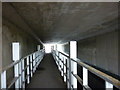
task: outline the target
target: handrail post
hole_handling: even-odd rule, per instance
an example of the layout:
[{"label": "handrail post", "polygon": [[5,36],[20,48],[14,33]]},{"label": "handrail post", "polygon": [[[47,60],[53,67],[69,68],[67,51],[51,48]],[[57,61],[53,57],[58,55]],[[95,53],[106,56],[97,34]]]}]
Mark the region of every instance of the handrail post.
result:
[{"label": "handrail post", "polygon": [[27,58],[27,67],[28,65],[27,70],[27,82],[29,85],[30,81],[30,77],[29,64],[29,55]]},{"label": "handrail post", "polygon": [[67,75],[66,77],[67,73],[67,62],[65,57],[64,62],[65,66],[64,67],[65,78],[64,80],[66,83]]},{"label": "handrail post", "polygon": [[69,78],[68,76],[69,82],[68,80],[69,84],[68,82],[68,88],[71,89],[71,59],[69,54],[69,58],[68,62],[69,64],[68,65],[69,71],[68,75],[69,73]]},{"label": "handrail post", "polygon": [[36,69],[38,67],[40,59],[39,52],[38,50],[37,55],[37,64]]},{"label": "handrail post", "polygon": [[[84,86],[88,86],[88,70],[87,69],[83,67],[83,84]],[[85,89],[84,88],[84,90],[85,90]]]},{"label": "handrail post", "polygon": [[[14,77],[19,77],[19,64],[16,64],[14,67]],[[20,79],[16,80],[15,84],[15,88],[18,89],[19,89],[19,80]]]},{"label": "handrail post", "polygon": [[61,61],[62,59],[62,75],[64,79],[64,58],[63,55]]},{"label": "handrail post", "polygon": [[35,58],[35,52],[33,55],[33,73],[35,73],[35,60],[36,56]]},{"label": "handrail post", "polygon": [[58,56],[54,50],[54,55],[56,64],[58,65],[58,57],[56,56]]},{"label": "handrail post", "polygon": [[36,59],[35,60],[35,72],[37,68],[37,59],[38,61],[37,51],[35,54]]},{"label": "handrail post", "polygon": [[30,57],[30,68],[31,78],[33,75],[33,70],[32,59],[32,54]]},{"label": "handrail post", "polygon": [[62,61],[61,54],[59,54],[60,65],[60,69],[61,75],[62,77]]},{"label": "handrail post", "polygon": [[22,59],[22,88],[25,88],[25,70],[24,59]]},{"label": "handrail post", "polygon": [[63,71],[64,77],[63,75],[64,81],[65,82],[66,81],[65,78],[65,72],[66,74],[65,70],[66,72],[65,63],[65,57],[63,57]]},{"label": "handrail post", "polygon": [[37,56],[36,61],[36,68],[37,70],[38,62],[38,52],[36,52],[36,58]]},{"label": "handrail post", "polygon": [[35,68],[34,68],[36,72],[36,68],[37,58],[37,53],[35,53]]},{"label": "handrail post", "polygon": [[22,77],[21,79],[22,75],[21,77],[22,71],[22,64],[21,66],[22,62],[20,60],[19,65],[19,77],[20,75],[19,80],[19,84],[21,89],[22,87],[22,79],[21,81]]},{"label": "handrail post", "polygon": [[6,75],[6,71],[3,71],[1,74],[1,89],[6,89],[7,88]]},{"label": "handrail post", "polygon": [[113,85],[110,83],[106,81],[105,82],[105,86],[106,90],[113,90]]},{"label": "handrail post", "polygon": [[60,53],[58,51],[58,68],[60,71],[60,59],[59,61],[60,55],[59,57]]}]

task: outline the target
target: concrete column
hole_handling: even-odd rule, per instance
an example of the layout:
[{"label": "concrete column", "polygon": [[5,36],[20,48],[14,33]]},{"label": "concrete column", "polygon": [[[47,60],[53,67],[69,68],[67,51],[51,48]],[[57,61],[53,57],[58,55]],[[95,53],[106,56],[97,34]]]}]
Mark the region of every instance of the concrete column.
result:
[{"label": "concrete column", "polygon": [[[19,53],[20,49],[19,46],[19,42],[13,42],[12,45],[12,53],[13,61],[15,62],[19,60],[20,59],[19,54],[20,56],[20,51]],[[19,64],[16,64],[14,67],[14,77],[19,77]],[[16,90],[17,90],[18,87],[19,89],[19,81],[18,79],[15,83],[15,86]]]},{"label": "concrete column", "polygon": [[[70,58],[76,59],[77,57],[77,42],[75,41],[70,41]],[[72,61],[71,62],[71,72],[73,72],[73,74],[77,74],[77,63]],[[71,77],[71,83],[73,86],[73,88],[77,88],[77,80],[72,74]]]},{"label": "concrete column", "polygon": [[37,45],[37,50],[39,51],[41,47],[39,46],[41,45]]},{"label": "concrete column", "polygon": [[55,50],[57,51],[57,43],[55,46]]},{"label": "concrete column", "polygon": [[[0,69],[2,69],[2,2],[0,0]],[[1,82],[0,83],[0,89],[1,87]],[[0,80],[1,81],[1,77]]]}]

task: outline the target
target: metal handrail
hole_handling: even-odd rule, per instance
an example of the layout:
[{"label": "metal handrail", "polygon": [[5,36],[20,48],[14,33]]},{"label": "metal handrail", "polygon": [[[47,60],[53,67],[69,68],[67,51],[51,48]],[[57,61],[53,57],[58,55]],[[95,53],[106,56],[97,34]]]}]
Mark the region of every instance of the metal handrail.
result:
[{"label": "metal handrail", "polygon": [[[22,59],[16,61],[16,62],[14,62],[9,65],[1,69],[0,69],[0,73],[2,76],[3,77],[3,80],[5,78],[5,80],[1,82],[2,83],[2,90],[3,88],[10,88],[12,85],[17,82],[17,80],[21,77],[21,78],[24,77],[26,82],[26,79],[28,79],[32,75],[29,74],[34,73],[34,71],[36,71],[36,69],[35,68],[37,68],[38,64],[40,63],[44,55],[44,49],[42,49],[33,53],[22,58]],[[26,61],[27,62],[27,65],[24,65],[26,67],[22,68],[22,66],[21,67],[20,69],[21,71],[18,70],[17,72],[19,72],[18,76],[16,76],[13,78],[12,82],[9,83],[8,85],[6,80],[6,71],[11,68],[14,67],[14,70],[15,70],[15,68],[18,69],[20,64],[22,65],[22,62]],[[29,68],[31,68],[30,65],[31,65],[31,60],[32,60],[32,63],[35,61],[35,63],[37,63],[37,64],[35,64],[36,65],[36,67],[32,66],[32,69],[35,69],[32,73]],[[26,76],[23,76],[23,72],[25,72],[25,70],[27,70],[27,77]],[[36,55],[34,59],[33,58],[32,59],[27,57],[31,57],[33,54],[36,54]],[[18,65],[17,67],[14,67],[15,66]],[[28,80],[28,83],[29,83],[29,80]],[[41,54],[40,56],[39,54]],[[4,81],[4,84],[3,84]],[[14,72],[15,73],[15,71]],[[41,56],[42,56],[42,57]]]},{"label": "metal handrail", "polygon": [[[76,62],[77,63],[82,66],[89,70],[89,71],[93,73],[104,80],[109,82],[115,86],[120,89],[120,81],[113,77],[99,70],[94,68],[91,66],[84,63],[78,59]],[[72,59],[70,59],[73,61],[76,61]]]},{"label": "metal handrail", "polygon": [[[64,56],[68,58],[70,59],[68,60],[71,60],[75,62],[83,67],[84,67],[94,74],[106,81],[107,81],[112,84],[116,87],[120,89],[120,81],[117,79],[99,70],[83,62],[79,59],[75,59],[71,58],[67,55],[59,51],[56,51],[59,53],[60,53]],[[58,57],[56,54],[55,55]],[[56,52],[55,50],[52,51],[55,51]]]},{"label": "metal handrail", "polygon": [[[24,57],[19,60],[18,60],[15,62],[14,62],[7,66],[1,69],[0,68],[0,73],[1,73],[6,70],[6,71],[11,68],[15,65],[17,64],[22,60],[28,57],[37,52],[39,52],[37,51],[35,52],[34,52],[31,54]],[[44,51],[42,50],[44,49],[40,50],[40,51]],[[37,58],[36,56],[35,60]],[[34,59],[33,58],[33,60],[34,60]]]}]

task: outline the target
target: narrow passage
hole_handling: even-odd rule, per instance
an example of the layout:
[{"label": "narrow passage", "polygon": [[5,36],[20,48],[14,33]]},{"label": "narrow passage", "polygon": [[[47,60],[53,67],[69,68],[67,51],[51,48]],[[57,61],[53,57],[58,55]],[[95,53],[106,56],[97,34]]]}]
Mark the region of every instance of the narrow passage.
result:
[{"label": "narrow passage", "polygon": [[44,58],[36,71],[33,77],[32,78],[31,83],[26,87],[29,88],[62,88],[66,89],[66,86],[62,79],[62,78],[60,75],[59,69],[58,71],[57,66],[52,56],[52,54],[46,54],[44,57]]}]

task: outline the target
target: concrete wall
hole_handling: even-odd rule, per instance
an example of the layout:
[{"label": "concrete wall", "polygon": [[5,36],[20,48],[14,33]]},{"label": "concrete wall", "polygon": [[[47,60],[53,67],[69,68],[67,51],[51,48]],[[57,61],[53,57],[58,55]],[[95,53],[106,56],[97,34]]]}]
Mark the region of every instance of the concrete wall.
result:
[{"label": "concrete wall", "polygon": [[[118,30],[114,31],[109,32],[96,36],[88,38],[83,40],[79,40],[77,43],[77,49],[78,47],[77,51],[78,53],[77,57],[82,60],[82,61],[95,66],[99,68],[103,69],[107,71],[120,76],[120,61],[118,57],[119,56],[118,49],[119,48],[118,45]],[[64,52],[68,54],[69,54],[69,48],[70,50],[69,43],[63,45],[64,49]],[[120,47],[120,44],[119,45]]]},{"label": "concrete wall", "polygon": [[118,66],[119,64],[119,76],[120,74],[120,29],[119,31],[120,27],[120,4],[119,2],[118,9],[119,7],[118,12],[118,18],[119,16],[118,21],[118,57],[119,61],[118,59],[119,63]]},{"label": "concrete wall", "polygon": [[[2,30],[3,30],[2,37],[2,46],[3,44],[2,51],[2,57],[3,55],[2,63],[2,67],[5,67],[13,62],[12,59],[12,42],[19,42],[20,44],[20,58],[21,58],[36,51],[37,50],[37,46],[39,43],[30,35],[26,32],[18,28],[14,25],[8,22],[7,23],[3,21]],[[11,80],[11,79],[13,76],[13,69],[11,69],[7,71],[7,79],[10,80]]]},{"label": "concrete wall", "polygon": [[2,68],[2,3],[0,1],[0,68]]},{"label": "concrete wall", "polygon": [[88,63],[96,66],[103,69],[115,74],[118,75],[118,61],[119,63],[118,56],[118,31],[114,31],[100,35],[87,39],[80,41],[78,41],[78,58],[79,58],[85,62],[87,62]]},{"label": "concrete wall", "polygon": [[[0,0],[0,70],[2,67],[2,2]],[[0,89],[1,87],[1,82],[0,83]],[[0,80],[1,81],[1,77]]]},{"label": "concrete wall", "polygon": [[69,42],[67,43],[62,45],[63,49],[63,52],[67,54],[71,53],[70,52],[70,47]]}]

